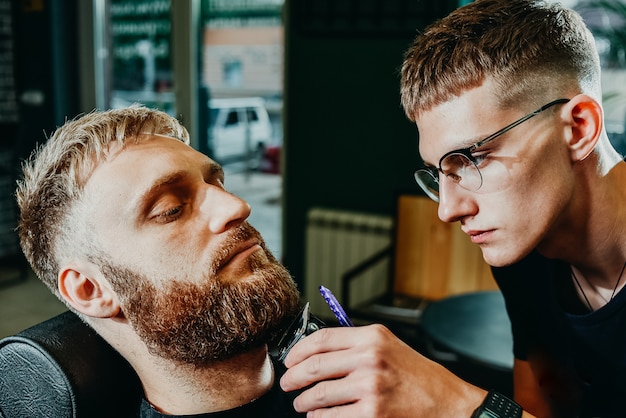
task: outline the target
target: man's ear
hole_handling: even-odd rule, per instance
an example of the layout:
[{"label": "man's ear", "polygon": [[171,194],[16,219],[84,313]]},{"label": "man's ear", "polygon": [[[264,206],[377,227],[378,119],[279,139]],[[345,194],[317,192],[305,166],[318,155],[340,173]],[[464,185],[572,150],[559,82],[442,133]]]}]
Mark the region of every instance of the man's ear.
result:
[{"label": "man's ear", "polygon": [[65,300],[74,308],[78,311],[88,316],[102,318],[112,317],[118,315],[120,311],[120,307],[115,293],[110,289],[108,281],[106,281],[98,268],[94,265],[90,263],[84,263],[72,262],[62,268],[58,276],[58,285],[60,293]]},{"label": "man's ear", "polygon": [[566,135],[567,144],[569,148],[572,161],[575,162],[583,160],[590,155],[596,146],[601,136],[603,128],[603,111],[601,106],[596,100],[589,96],[584,94],[579,94],[574,97],[567,103],[563,107],[561,115],[566,119],[567,130]]}]

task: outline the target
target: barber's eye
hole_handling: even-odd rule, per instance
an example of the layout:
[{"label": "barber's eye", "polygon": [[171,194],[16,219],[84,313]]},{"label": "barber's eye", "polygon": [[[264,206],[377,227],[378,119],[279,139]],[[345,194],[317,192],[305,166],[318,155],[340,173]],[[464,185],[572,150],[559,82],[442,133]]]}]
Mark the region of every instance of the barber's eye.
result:
[{"label": "barber's eye", "polygon": [[488,160],[489,153],[485,152],[484,152],[476,154],[472,154],[472,161],[475,166],[479,167]]},{"label": "barber's eye", "polygon": [[453,181],[453,182],[457,183],[461,181],[461,176],[454,172],[449,172],[451,173],[446,173],[446,177]]}]

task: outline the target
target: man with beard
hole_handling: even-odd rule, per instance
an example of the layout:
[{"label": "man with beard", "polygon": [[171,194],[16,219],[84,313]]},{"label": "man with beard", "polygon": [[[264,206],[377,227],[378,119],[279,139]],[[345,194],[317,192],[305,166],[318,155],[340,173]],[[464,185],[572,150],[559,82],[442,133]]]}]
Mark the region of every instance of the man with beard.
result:
[{"label": "man with beard", "polygon": [[23,250],[36,275],[74,312],[132,364],[142,383],[145,394],[140,413],[141,417],[180,416],[214,416],[297,417],[289,397],[278,388],[279,375],[266,346],[284,320],[297,313],[300,294],[288,272],[271,256],[258,232],[247,223],[250,205],[225,190],[223,171],[218,164],[189,146],[188,133],[179,122],[161,111],[135,106],[125,109],[89,113],[60,127],[44,146],[37,149],[23,167],[23,178],[18,182],[17,197],[20,210],[19,234]]}]

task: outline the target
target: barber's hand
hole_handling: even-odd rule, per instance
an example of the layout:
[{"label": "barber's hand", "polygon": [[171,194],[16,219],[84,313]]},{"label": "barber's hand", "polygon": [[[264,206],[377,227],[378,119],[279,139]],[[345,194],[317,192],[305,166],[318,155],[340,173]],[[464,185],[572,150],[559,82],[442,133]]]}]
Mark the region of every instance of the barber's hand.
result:
[{"label": "barber's hand", "polygon": [[425,358],[400,340],[382,325],[372,325],[364,327],[344,328],[324,328],[301,340],[290,352],[284,363],[289,368],[280,381],[281,387],[286,391],[298,390],[312,385],[295,399],[294,406],[298,412],[309,412],[307,418],[372,417],[470,417],[472,413],[484,399],[486,392],[461,380],[442,366]]}]

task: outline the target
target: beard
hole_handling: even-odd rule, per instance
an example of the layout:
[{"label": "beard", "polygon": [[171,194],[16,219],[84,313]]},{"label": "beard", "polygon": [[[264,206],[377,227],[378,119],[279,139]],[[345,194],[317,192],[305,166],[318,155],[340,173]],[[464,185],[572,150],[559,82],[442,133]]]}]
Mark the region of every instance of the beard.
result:
[{"label": "beard", "polygon": [[123,312],[133,328],[152,354],[168,359],[197,366],[201,366],[224,360],[266,344],[280,331],[281,326],[299,310],[299,294],[295,283],[288,272],[269,252],[256,230],[245,222],[232,234],[224,248],[233,248],[242,240],[252,237],[258,238],[265,254],[253,253],[246,260],[248,276],[238,280],[220,278],[220,267],[228,258],[227,251],[221,251],[206,270],[205,276],[199,281],[172,279],[157,287],[149,277],[105,261],[99,263],[120,299]]}]

